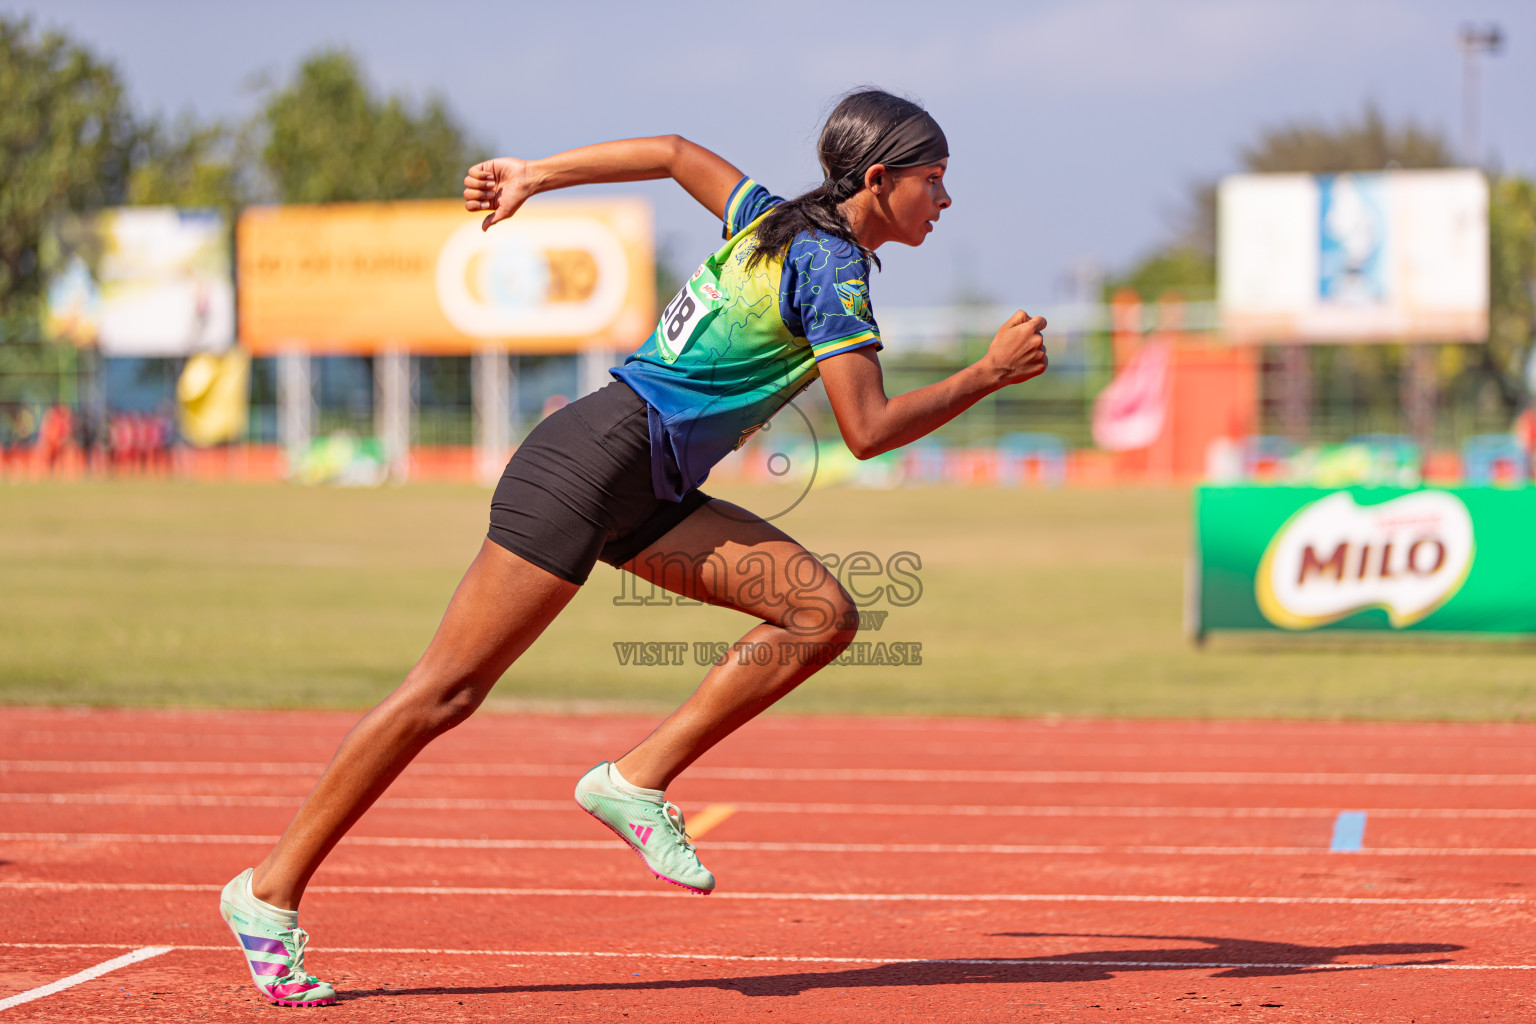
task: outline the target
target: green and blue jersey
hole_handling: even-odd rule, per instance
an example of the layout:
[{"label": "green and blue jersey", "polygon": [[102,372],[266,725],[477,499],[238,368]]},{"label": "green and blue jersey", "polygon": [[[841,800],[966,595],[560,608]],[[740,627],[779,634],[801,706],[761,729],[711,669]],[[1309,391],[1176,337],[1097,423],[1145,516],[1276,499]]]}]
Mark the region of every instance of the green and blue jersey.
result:
[{"label": "green and blue jersey", "polygon": [[819,375],[818,361],[863,347],[881,347],[878,329],[870,308],[867,262],[858,250],[843,240],[802,231],[783,256],[766,258],[749,270],[746,261],[757,246],[756,227],[767,213],[782,201],[751,179],[743,177],[728,197],[724,220],[724,245],[699,266],[664,310],[656,328],[635,353],[609,372],[635,390],[648,404],[654,491],[659,498],[677,500],[702,483],[713,466],[748,438]]}]

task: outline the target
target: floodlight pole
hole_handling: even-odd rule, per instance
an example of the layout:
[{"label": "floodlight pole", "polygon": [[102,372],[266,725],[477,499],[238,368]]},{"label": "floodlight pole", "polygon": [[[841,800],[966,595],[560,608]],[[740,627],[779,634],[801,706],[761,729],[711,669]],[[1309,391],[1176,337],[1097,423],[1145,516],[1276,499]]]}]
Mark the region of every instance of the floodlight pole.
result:
[{"label": "floodlight pole", "polygon": [[296,474],[300,463],[311,442],[317,417],[313,380],[313,370],[309,351],[297,346],[279,354],[277,361],[277,394],[279,439],[288,460],[290,474]]},{"label": "floodlight pole", "polygon": [[1280,365],[1280,420],[1283,434],[1299,445],[1306,443],[1310,437],[1309,413],[1312,401],[1311,360],[1309,346],[1295,341],[1278,346]]},{"label": "floodlight pole", "polygon": [[472,394],[474,422],[475,476],[482,484],[494,485],[501,475],[511,447],[510,389],[512,384],[508,354],[498,347],[475,352],[472,357]]},{"label": "floodlight pole", "polygon": [[393,483],[404,483],[409,476],[410,462],[410,440],[412,421],[412,395],[410,355],[406,349],[397,343],[381,349],[374,356],[374,404],[375,432],[382,444],[388,477]]},{"label": "floodlight pole", "polygon": [[1435,442],[1438,393],[1436,372],[1437,350],[1433,344],[1420,342],[1406,345],[1401,380],[1400,400],[1408,433],[1419,447],[1426,462]]},{"label": "floodlight pole", "polygon": [[1461,25],[1458,38],[1464,64],[1463,85],[1462,134],[1463,163],[1474,166],[1480,163],[1478,149],[1479,77],[1478,56],[1483,53],[1494,55],[1501,51],[1504,40],[1500,27],[1492,23],[1479,29],[1468,23]]}]

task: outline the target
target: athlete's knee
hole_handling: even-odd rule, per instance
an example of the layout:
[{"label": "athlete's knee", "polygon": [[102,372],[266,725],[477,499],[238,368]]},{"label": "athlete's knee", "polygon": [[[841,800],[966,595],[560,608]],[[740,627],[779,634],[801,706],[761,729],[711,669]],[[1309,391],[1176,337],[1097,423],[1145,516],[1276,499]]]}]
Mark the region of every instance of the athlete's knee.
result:
[{"label": "athlete's knee", "polygon": [[857,606],[838,588],[840,595],[831,597],[824,608],[825,614],[820,620],[820,628],[799,633],[794,647],[797,657],[810,672],[815,672],[837,659],[857,636],[859,622]]},{"label": "athlete's knee", "polygon": [[439,730],[446,730],[457,726],[470,718],[483,702],[488,692],[488,688],[483,688],[468,682],[463,682],[440,697],[436,709],[436,725]]},{"label": "athlete's knee", "polygon": [[852,642],[858,634],[860,626],[860,618],[857,606],[850,601],[846,609],[840,611],[835,628],[824,642],[828,649],[836,654],[841,654]]},{"label": "athlete's knee", "polygon": [[482,703],[490,688],[474,678],[450,674],[442,675],[423,670],[419,665],[407,678],[400,691],[418,729],[429,734],[437,734],[451,729],[469,719]]},{"label": "athlete's knee", "polygon": [[822,587],[787,607],[782,626],[802,640],[811,641],[835,654],[841,652],[856,636],[860,623],[858,607],[846,590],[830,574]]},{"label": "athlete's knee", "polygon": [[858,629],[858,608],[849,593],[815,556],[803,550],[785,566],[785,577],[789,585],[782,610],[775,624],[805,641],[813,641],[822,645],[837,644],[839,651],[852,640]]}]

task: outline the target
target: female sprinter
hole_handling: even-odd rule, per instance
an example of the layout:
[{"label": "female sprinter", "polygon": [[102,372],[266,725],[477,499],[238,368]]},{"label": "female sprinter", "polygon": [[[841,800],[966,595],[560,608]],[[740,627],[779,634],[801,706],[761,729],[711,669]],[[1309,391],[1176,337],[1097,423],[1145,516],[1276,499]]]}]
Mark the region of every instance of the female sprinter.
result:
[{"label": "female sprinter", "polygon": [[[849,95],[833,110],[819,138],[822,185],[793,200],[779,200],[716,154],[676,136],[607,142],[532,162],[501,158],[471,167],[464,187],[466,209],[486,212],[485,230],[512,216],[534,194],[581,184],[671,178],[723,222],[725,243],[696,270],[642,346],[612,373],[617,380],[544,419],[516,450],[494,494],[488,536],[455,592],[433,641],[400,686],[353,728],[271,854],[225,886],[220,906],[263,997],[286,1006],[333,1003],[335,990],[304,969],[306,936],[296,914],[309,879],[336,843],[430,741],[470,716],[502,675],[572,599],[598,559],[690,597],[736,608],[759,620],[737,643],[792,643],[812,655],[791,664],[728,657],[710,669],[693,695],[634,749],[589,771],[576,785],[577,803],[628,843],[657,877],[703,894],[715,887],[663,790],[700,755],[790,691],[850,643],[857,624],[856,606],[838,582],[802,546],[763,519],[697,490],[712,467],[820,375],[844,441],[858,458],[868,458],[922,438],[990,393],[1044,372],[1043,319],[1017,312],[1001,327],[983,358],[945,380],[890,399],[884,390],[867,284],[874,251],[889,241],[919,246],[951,201],[944,184],[948,143],[934,119],[912,102],[873,89]],[[795,585],[789,596],[739,584],[766,566]]]}]

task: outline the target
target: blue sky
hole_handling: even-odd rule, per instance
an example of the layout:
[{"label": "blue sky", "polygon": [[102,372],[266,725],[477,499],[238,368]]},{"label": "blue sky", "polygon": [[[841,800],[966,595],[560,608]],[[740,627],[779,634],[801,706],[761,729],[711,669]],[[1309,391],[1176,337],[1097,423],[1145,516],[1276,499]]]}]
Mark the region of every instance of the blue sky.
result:
[{"label": "blue sky", "polygon": [[[119,65],[139,110],[235,117],[255,108],[255,82],[282,79],[316,46],[352,48],[377,86],[392,91],[441,93],[475,134],[497,152],[530,157],[605,138],[676,131],[717,150],[776,191],[791,195],[820,179],[812,149],[821,118],[837,93],[868,82],[921,99],[945,127],[952,148],[950,184],[957,202],[920,250],[883,250],[886,269],[872,285],[876,306],[941,302],[963,289],[1026,308],[1060,299],[1065,275],[1077,264],[1122,268],[1166,236],[1190,182],[1234,170],[1239,150],[1264,127],[1300,118],[1339,119],[1373,99],[1393,120],[1412,118],[1458,139],[1462,65],[1454,34],[1462,21],[1499,22],[1509,39],[1504,54],[1483,62],[1482,149],[1506,169],[1536,175],[1536,122],[1522,97],[1536,96],[1536,5],[1526,0],[1109,0],[846,4],[539,4],[441,5],[343,0],[241,4],[171,0],[51,0],[45,4],[0,2],[0,8],[70,32]],[[673,185],[640,186],[657,204],[659,236],[677,264],[692,264],[712,248],[719,228]]]}]

